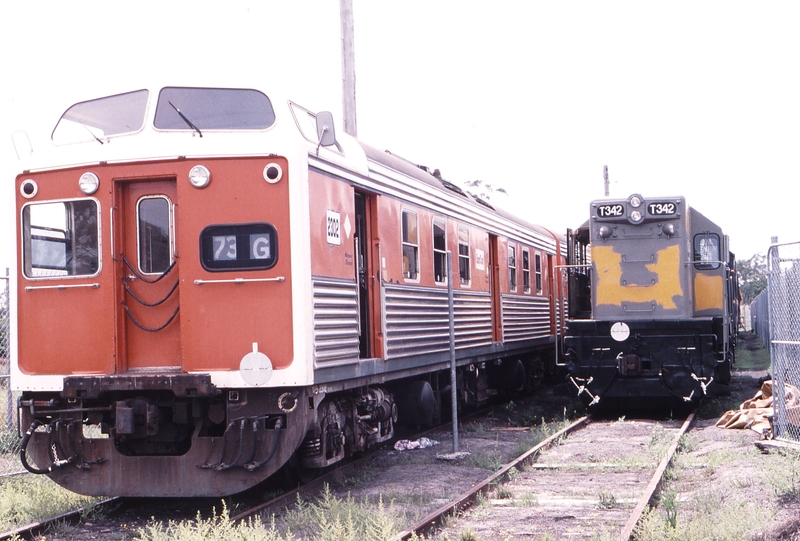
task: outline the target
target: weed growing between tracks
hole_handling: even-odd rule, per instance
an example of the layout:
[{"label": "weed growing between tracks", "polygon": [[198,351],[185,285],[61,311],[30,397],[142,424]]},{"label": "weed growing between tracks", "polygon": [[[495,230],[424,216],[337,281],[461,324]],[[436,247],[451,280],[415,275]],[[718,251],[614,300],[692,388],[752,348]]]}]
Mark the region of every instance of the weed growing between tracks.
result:
[{"label": "weed growing between tracks", "polygon": [[91,510],[92,506],[99,502],[101,498],[82,496],[65,490],[44,476],[36,475],[25,475],[4,480],[0,486],[0,531],[7,531],[25,526],[32,523],[43,521],[80,508]]},{"label": "weed growing between tracks", "polygon": [[668,475],[659,506],[648,511],[637,528],[636,537],[638,541],[672,540],[697,541],[708,539],[727,541],[779,539],[797,539],[798,523],[788,524],[786,518],[795,518],[800,502],[800,453],[795,450],[778,450],[762,453],[753,446],[753,433],[746,431],[725,431],[714,426],[716,419],[728,409],[737,409],[743,400],[751,398],[760,385],[759,378],[769,370],[769,356],[753,336],[744,334],[737,349],[737,368],[730,386],[703,403],[698,412],[699,426],[681,440],[681,452]]},{"label": "weed growing between tracks", "polygon": [[320,497],[314,502],[299,501],[279,520],[273,517],[267,525],[259,517],[243,523],[233,523],[226,503],[222,501],[222,512],[205,519],[199,516],[193,521],[171,522],[167,523],[152,521],[136,532],[140,541],[204,541],[208,540],[243,541],[299,541],[304,540],[327,541],[382,541],[391,537],[403,529],[404,522],[391,504],[385,505],[381,499],[376,505],[355,501],[352,497],[340,498],[334,495],[327,485]]}]

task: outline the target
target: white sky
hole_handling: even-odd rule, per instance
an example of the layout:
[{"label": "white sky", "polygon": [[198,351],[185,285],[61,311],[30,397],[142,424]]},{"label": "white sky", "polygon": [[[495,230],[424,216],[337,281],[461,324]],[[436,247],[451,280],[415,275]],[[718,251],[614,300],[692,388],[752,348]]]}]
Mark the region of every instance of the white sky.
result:
[{"label": "white sky", "polygon": [[[785,242],[800,240],[797,226],[800,127],[800,4],[789,2],[684,1],[670,2],[406,0],[402,1],[354,0],[358,134],[364,142],[441,170],[445,178],[457,182],[478,179],[506,188],[511,197],[495,196],[492,201],[530,221],[561,232],[586,221],[589,201],[603,195],[602,165],[609,165],[612,197],[685,195],[689,203],[727,230],[738,259],[766,251],[773,234]],[[226,76],[245,70],[262,75],[268,94],[270,80],[298,102],[314,110],[330,110],[341,119],[340,3],[336,0],[210,1],[159,0],[134,2],[4,2],[0,8],[0,105],[0,274],[14,265],[13,177],[19,172],[11,140],[13,130],[27,130],[35,148],[46,139],[62,111],[75,102],[141,86],[154,75],[168,76],[168,84],[181,84],[182,76],[204,71],[226,86]]]}]

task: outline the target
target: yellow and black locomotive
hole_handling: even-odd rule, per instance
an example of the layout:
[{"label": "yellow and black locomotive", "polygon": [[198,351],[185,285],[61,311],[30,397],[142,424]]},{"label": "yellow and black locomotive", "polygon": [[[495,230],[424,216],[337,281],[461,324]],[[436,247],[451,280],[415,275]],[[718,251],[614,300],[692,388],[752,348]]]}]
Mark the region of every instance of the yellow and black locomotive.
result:
[{"label": "yellow and black locomotive", "polygon": [[728,238],[718,226],[687,204],[684,197],[646,198],[635,193],[626,199],[592,201],[589,220],[578,229],[568,231],[568,251],[569,317],[563,343],[564,361],[568,368],[571,385],[588,404],[625,402],[643,406],[664,402],[697,403],[712,383],[728,383],[733,362],[739,302],[734,256],[730,253]]}]

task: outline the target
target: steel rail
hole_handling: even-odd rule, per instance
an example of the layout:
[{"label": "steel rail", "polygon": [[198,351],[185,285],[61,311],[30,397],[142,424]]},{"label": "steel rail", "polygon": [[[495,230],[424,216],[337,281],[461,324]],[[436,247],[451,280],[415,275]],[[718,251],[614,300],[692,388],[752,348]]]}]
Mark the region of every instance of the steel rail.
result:
[{"label": "steel rail", "polygon": [[436,510],[408,529],[396,535],[390,541],[406,541],[414,535],[423,536],[442,523],[444,517],[458,512],[472,505],[479,495],[487,493],[493,485],[505,480],[509,471],[534,456],[539,452],[550,447],[563,437],[587,425],[591,420],[591,416],[584,416],[516,458],[502,468],[497,472],[472,488],[467,492]]},{"label": "steel rail", "polygon": [[12,539],[21,539],[30,540],[41,534],[46,532],[50,527],[58,523],[77,523],[85,514],[91,510],[109,506],[118,502],[121,498],[116,497],[103,500],[88,508],[83,508],[65,513],[55,517],[27,525],[17,529],[0,534],[0,541],[4,541]]},{"label": "steel rail", "polygon": [[[323,489],[325,484],[350,474],[371,460],[375,454],[386,448],[384,443],[359,458],[334,467],[333,469],[310,481],[299,486],[295,489],[285,492],[266,502],[257,505],[231,517],[232,521],[238,522],[255,515],[288,506],[296,503],[298,497],[302,499],[316,494]],[[447,425],[441,424],[416,433],[415,439],[440,430]],[[484,413],[489,408],[482,408],[461,417],[461,421],[473,418]]]},{"label": "steel rail", "polygon": [[231,521],[238,522],[257,514],[267,512],[274,509],[285,507],[297,502],[298,498],[303,498],[309,495],[318,493],[326,484],[344,475],[348,475],[372,459],[374,455],[370,454],[359,459],[342,465],[290,491],[284,493],[268,501],[253,507],[231,517]]},{"label": "steel rail", "polygon": [[682,437],[688,430],[693,422],[696,414],[692,412],[687,417],[678,433],[674,437],[672,442],[645,490],[645,493],[641,496],[628,521],[621,531],[619,538],[620,541],[629,541],[646,507],[650,506],[656,497],[660,492],[666,470],[677,452]]}]

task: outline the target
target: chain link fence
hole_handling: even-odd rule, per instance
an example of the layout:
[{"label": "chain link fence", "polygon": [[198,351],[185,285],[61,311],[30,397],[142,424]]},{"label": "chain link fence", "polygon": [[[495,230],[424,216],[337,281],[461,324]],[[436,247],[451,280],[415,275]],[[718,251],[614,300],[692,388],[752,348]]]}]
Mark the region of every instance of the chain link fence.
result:
[{"label": "chain link fence", "polygon": [[[773,425],[775,437],[796,442],[800,441],[800,405],[791,406],[791,403],[797,403],[800,393],[800,242],[787,244],[776,244],[770,247],[768,258],[768,271],[770,342],[773,376],[773,386],[775,417]],[[787,395],[794,395],[789,397],[792,402],[787,405]]]},{"label": "chain link fence", "polygon": [[750,305],[750,322],[752,331],[756,334],[761,342],[769,353],[770,342],[769,339],[769,289],[765,289],[754,299]]},{"label": "chain link fence", "polygon": [[11,326],[10,295],[10,281],[7,268],[4,276],[0,276],[0,478],[24,472],[19,459],[19,453],[21,441],[18,436],[17,426],[16,398],[10,387]]}]

